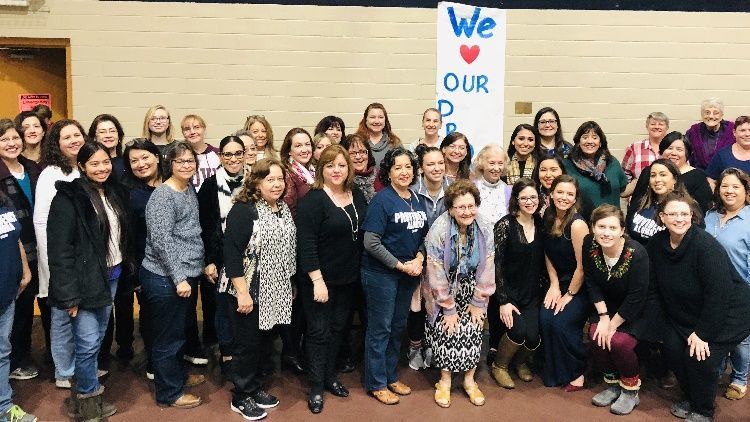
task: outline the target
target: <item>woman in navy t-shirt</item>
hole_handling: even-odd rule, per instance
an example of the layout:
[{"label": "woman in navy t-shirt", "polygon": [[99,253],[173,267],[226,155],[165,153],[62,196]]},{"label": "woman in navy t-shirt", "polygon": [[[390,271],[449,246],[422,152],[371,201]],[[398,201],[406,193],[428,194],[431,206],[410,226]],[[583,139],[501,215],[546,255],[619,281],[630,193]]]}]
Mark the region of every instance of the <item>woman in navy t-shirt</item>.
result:
[{"label": "woman in navy t-shirt", "polygon": [[364,236],[364,249],[362,261],[362,283],[367,303],[368,323],[365,340],[364,387],[383,404],[396,404],[399,400],[397,395],[409,395],[412,389],[398,380],[397,366],[400,348],[412,294],[419,280],[424,260],[423,241],[428,229],[425,203],[408,188],[417,175],[417,160],[413,153],[400,146],[387,152],[381,164],[379,176],[385,188],[374,197],[368,208],[368,212],[363,224]]}]

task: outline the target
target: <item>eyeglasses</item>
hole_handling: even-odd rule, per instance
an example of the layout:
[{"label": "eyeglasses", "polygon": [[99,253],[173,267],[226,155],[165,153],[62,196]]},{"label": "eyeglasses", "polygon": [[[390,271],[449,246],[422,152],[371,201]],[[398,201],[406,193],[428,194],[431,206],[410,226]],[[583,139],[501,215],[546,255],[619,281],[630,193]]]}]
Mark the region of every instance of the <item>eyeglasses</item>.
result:
[{"label": "eyeglasses", "polygon": [[452,208],[459,211],[464,212],[469,211],[473,211],[477,209],[477,206],[474,204],[470,204],[472,205],[453,206]]},{"label": "eyeglasses", "polygon": [[551,125],[555,125],[559,122],[555,119],[551,119],[547,120],[540,120],[538,123],[539,126]]},{"label": "eyeglasses", "polygon": [[352,156],[365,156],[367,155],[367,151],[365,150],[359,150],[355,151],[349,151],[349,155]]},{"label": "eyeglasses", "polygon": [[691,217],[692,216],[692,212],[671,212],[667,213],[661,213],[667,216],[671,219],[677,219],[678,217],[682,219],[687,219]]},{"label": "eyeglasses", "polygon": [[240,151],[232,152],[222,152],[220,153],[222,157],[226,159],[237,158],[242,158],[246,152],[243,150]]},{"label": "eyeglasses", "polygon": [[454,151],[465,152],[467,149],[468,148],[464,145],[451,144],[446,147],[447,150]]},{"label": "eyeglasses", "polygon": [[10,137],[6,137],[0,138],[0,143],[7,143],[11,141],[21,141],[21,137],[17,135]]},{"label": "eyeglasses", "polygon": [[169,116],[152,116],[149,120],[153,122],[156,121],[165,121],[169,120]]},{"label": "eyeglasses", "polygon": [[196,160],[194,159],[189,159],[185,160],[181,159],[172,160],[172,162],[178,166],[188,165],[191,166],[196,164]]},{"label": "eyeglasses", "polygon": [[535,202],[538,200],[538,196],[534,195],[535,196],[523,197],[519,197],[518,200],[521,203],[531,202]]}]

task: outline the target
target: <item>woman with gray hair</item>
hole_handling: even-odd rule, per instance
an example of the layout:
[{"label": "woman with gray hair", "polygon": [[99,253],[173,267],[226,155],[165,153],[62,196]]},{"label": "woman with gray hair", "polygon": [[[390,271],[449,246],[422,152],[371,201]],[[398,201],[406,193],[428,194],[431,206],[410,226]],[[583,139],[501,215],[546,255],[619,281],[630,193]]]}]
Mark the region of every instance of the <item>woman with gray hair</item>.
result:
[{"label": "woman with gray hair", "polygon": [[702,101],[701,106],[701,115],[702,121],[691,126],[685,134],[685,137],[692,143],[693,151],[689,161],[692,165],[705,171],[714,155],[721,149],[735,142],[734,133],[734,124],[730,121],[723,119],[724,115],[724,104],[720,99],[713,98]]}]

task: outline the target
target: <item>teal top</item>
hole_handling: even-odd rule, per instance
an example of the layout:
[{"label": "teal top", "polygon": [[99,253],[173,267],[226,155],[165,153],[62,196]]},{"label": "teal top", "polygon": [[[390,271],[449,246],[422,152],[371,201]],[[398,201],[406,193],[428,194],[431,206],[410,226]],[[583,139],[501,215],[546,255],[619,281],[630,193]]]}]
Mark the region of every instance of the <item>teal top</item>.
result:
[{"label": "teal top", "polygon": [[619,162],[615,157],[611,157],[610,161],[605,169],[605,173],[612,189],[610,193],[606,195],[602,194],[599,183],[592,178],[580,171],[570,159],[564,159],[564,165],[567,173],[578,180],[582,196],[588,198],[593,204],[594,209],[602,204],[608,203],[620,208],[620,193],[624,191],[628,182],[625,174]]}]

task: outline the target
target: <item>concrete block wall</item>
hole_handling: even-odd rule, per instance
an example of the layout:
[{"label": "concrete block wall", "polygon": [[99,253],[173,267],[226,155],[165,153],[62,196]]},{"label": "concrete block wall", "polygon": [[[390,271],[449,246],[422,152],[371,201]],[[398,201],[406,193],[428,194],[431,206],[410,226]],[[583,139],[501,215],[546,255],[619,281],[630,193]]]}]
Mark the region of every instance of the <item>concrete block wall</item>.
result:
[{"label": "concrete block wall", "polygon": [[[289,128],[301,126],[311,130],[320,118],[331,113],[344,117],[348,132],[354,131],[367,104],[375,100],[386,104],[395,132],[407,143],[419,137],[421,112],[435,102],[436,10],[428,9],[126,2],[86,0],[33,0],[30,9],[0,8],[0,37],[70,38],[72,59],[73,115],[86,126],[97,113],[110,112],[122,120],[128,138],[140,135],[145,110],[154,103],[168,106],[176,127],[184,114],[197,113],[206,118],[211,142],[241,127],[248,114],[264,114],[272,123],[277,144]],[[530,121],[534,115],[513,115],[515,101],[532,101],[534,111],[548,104],[559,110],[568,140],[581,122],[594,118],[603,126],[617,155],[632,141],[643,137],[645,116],[652,111],[665,111],[672,119],[672,129],[684,130],[699,117],[699,102],[706,97],[724,98],[728,119],[750,112],[749,85],[742,83],[750,71],[750,51],[744,44],[750,25],[744,13],[704,13],[542,10],[512,10],[508,12],[504,133],[498,136],[506,141],[516,124]]]}]

